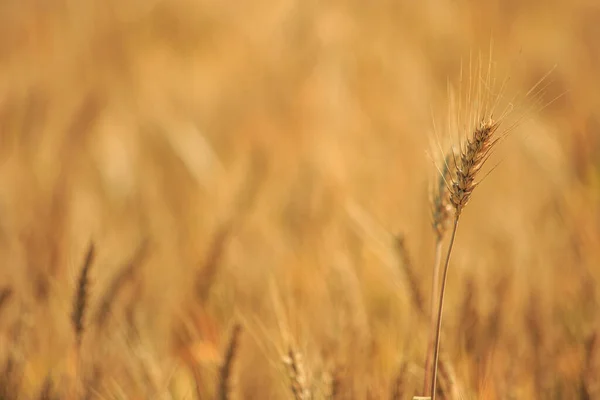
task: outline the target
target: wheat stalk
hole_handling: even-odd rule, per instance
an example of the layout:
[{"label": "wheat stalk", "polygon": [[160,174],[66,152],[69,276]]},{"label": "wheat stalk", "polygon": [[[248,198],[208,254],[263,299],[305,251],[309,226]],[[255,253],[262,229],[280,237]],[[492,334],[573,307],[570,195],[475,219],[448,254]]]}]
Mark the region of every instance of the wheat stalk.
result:
[{"label": "wheat stalk", "polygon": [[441,172],[438,177],[436,184],[430,193],[430,197],[432,224],[436,239],[435,248],[435,253],[433,266],[432,283],[430,305],[431,309],[430,314],[430,335],[427,352],[425,367],[424,384],[424,393],[427,393],[428,386],[432,372],[432,353],[435,337],[437,296],[439,291],[439,274],[442,251],[442,246],[444,237],[447,231],[452,209],[449,196],[448,184],[451,180],[450,170],[449,166],[451,161],[450,156],[447,152]]},{"label": "wheat stalk", "polygon": [[[471,59],[469,63],[469,80],[466,96],[459,95],[457,104],[450,98],[450,109],[448,115],[448,130],[452,132],[463,131],[470,132],[470,136],[460,142],[457,150],[453,149],[448,154],[444,163],[445,171],[440,170],[440,178],[444,181],[449,198],[450,205],[454,212],[451,237],[443,266],[436,321],[430,398],[436,400],[436,385],[443,307],[448,268],[460,217],[463,211],[481,180],[476,180],[498,142],[506,137],[518,124],[525,114],[520,115],[510,126],[503,128],[501,133],[497,133],[502,123],[515,108],[511,100],[507,106],[496,118],[493,118],[506,85],[506,79],[501,85],[499,93],[493,95],[492,91],[496,85],[496,81],[492,76],[491,47],[490,58],[485,70],[480,56],[478,64],[473,72]],[[552,70],[550,70],[526,93],[526,97],[534,100],[534,107],[538,107],[546,88],[544,82]],[[438,242],[445,231],[436,231]],[[434,229],[445,225],[434,225]],[[545,106],[562,96],[560,95]]]},{"label": "wheat stalk", "polygon": [[237,353],[241,331],[241,324],[236,324],[233,329],[227,348],[223,362],[220,370],[218,399],[222,400],[226,400],[230,398],[233,362]]},{"label": "wheat stalk", "polygon": [[283,362],[286,367],[290,382],[290,388],[295,399],[298,400],[307,400],[311,398],[311,393],[308,387],[306,374],[303,361],[302,356],[299,352],[294,351],[292,347],[289,347],[287,355],[283,357]]},{"label": "wheat stalk", "polygon": [[448,186],[450,202],[454,210],[454,216],[450,241],[443,268],[435,334],[431,387],[430,395],[435,400],[436,394],[437,373],[439,357],[440,338],[445,291],[449,263],[461,214],[479,183],[476,178],[489,157],[490,153],[499,139],[495,134],[501,122],[493,120],[491,116],[486,120],[482,120],[479,125],[473,132],[470,138],[467,138],[458,155],[453,155],[453,177]]}]

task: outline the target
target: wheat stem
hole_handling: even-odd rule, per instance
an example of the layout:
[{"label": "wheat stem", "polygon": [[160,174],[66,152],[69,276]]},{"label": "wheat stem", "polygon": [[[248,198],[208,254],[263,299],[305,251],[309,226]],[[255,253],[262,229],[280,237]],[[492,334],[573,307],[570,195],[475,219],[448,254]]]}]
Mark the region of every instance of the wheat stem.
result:
[{"label": "wheat stem", "polygon": [[431,297],[430,326],[430,335],[426,358],[424,383],[423,386],[424,395],[427,396],[428,385],[430,381],[432,372],[431,370],[432,366],[433,346],[435,338],[437,298],[439,291],[439,274],[442,250],[442,237],[438,237],[436,241],[432,283]]},{"label": "wheat stem", "polygon": [[439,301],[437,317],[437,324],[435,334],[434,353],[433,360],[431,386],[431,399],[435,400],[436,396],[437,373],[439,357],[440,340],[443,309],[445,290],[447,279],[447,275],[449,263],[457,230],[460,215],[457,211],[455,215],[451,237],[443,269],[443,274],[441,282],[441,288],[439,296]]}]

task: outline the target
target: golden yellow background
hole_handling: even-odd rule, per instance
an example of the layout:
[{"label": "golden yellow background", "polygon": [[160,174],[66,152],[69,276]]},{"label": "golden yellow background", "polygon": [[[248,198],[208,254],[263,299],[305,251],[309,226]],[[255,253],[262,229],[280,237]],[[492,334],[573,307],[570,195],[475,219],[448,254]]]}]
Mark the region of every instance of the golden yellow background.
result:
[{"label": "golden yellow background", "polygon": [[[448,82],[460,86],[461,64],[465,76],[469,60],[491,51],[498,82],[508,78],[504,95],[518,98],[516,113],[525,117],[496,150],[490,166],[498,165],[476,191],[462,218],[450,271],[442,349],[454,371],[454,389],[468,399],[597,398],[600,356],[593,339],[599,330],[600,222],[600,4],[593,0],[421,1],[376,1],[4,0],[0,6],[0,288],[8,294],[0,306],[0,362],[6,398],[37,398],[45,385],[67,399],[75,379],[92,398],[212,398],[233,322],[243,326],[234,366],[232,398],[292,398],[282,358],[291,342],[302,355],[315,398],[325,397],[326,376],[335,376],[340,398],[388,398],[401,380],[405,399],[421,391],[428,325],[415,308],[411,283],[393,238],[403,235],[414,278],[428,304],[434,244],[429,215],[428,186],[436,171],[429,157],[434,120],[442,132],[448,103]],[[91,273],[80,368],[74,366],[71,314],[78,277],[88,245],[93,241],[97,254]],[[118,285],[108,320],[100,325],[97,311],[116,276],[129,267],[132,272]],[[549,72],[544,91],[535,99],[525,93]]]}]

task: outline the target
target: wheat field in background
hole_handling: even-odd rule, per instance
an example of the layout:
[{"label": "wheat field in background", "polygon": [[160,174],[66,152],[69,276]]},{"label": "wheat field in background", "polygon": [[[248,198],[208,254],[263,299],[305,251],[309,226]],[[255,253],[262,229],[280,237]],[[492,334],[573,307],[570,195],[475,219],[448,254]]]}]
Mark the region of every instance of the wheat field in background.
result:
[{"label": "wheat field in background", "polygon": [[[522,117],[506,139],[499,142],[482,173],[485,177],[461,217],[448,275],[438,385],[440,399],[600,399],[600,7],[594,0],[386,1],[350,1],[70,0],[8,0],[0,3],[0,399],[407,399],[423,394],[436,234],[431,224],[429,192],[439,173],[431,159],[458,134],[448,127],[449,88],[465,87],[469,58],[492,51],[495,78],[505,83],[499,103],[516,106],[514,115]],[[533,97],[526,94],[545,75],[543,92]]]}]

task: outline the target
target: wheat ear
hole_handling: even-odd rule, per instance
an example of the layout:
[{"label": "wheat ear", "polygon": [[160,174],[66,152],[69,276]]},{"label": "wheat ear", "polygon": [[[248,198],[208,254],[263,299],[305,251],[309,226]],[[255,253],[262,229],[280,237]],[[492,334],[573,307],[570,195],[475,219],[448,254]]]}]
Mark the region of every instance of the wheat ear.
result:
[{"label": "wheat ear", "polygon": [[231,335],[220,371],[219,382],[219,390],[218,399],[223,400],[230,399],[231,384],[233,364],[238,348],[241,331],[241,325],[236,324],[233,329]]},{"label": "wheat ear", "polygon": [[471,138],[467,138],[458,155],[454,155],[454,168],[452,181],[449,185],[450,202],[455,212],[450,242],[444,264],[439,298],[435,338],[431,385],[431,399],[435,400],[436,396],[437,375],[443,308],[448,268],[457,230],[460,215],[470,199],[472,194],[478,183],[475,179],[483,166],[488,159],[492,149],[499,139],[495,134],[499,126],[499,121],[494,121],[491,117],[487,120],[482,121],[472,134]]},{"label": "wheat ear", "polygon": [[479,182],[474,181],[476,177],[485,163],[488,159],[491,151],[500,138],[494,135],[499,126],[499,122],[490,118],[486,121],[482,121],[479,126],[473,133],[472,137],[467,139],[466,143],[459,155],[459,159],[455,161],[455,170],[456,176],[451,183],[450,192],[450,200],[455,210],[455,218],[459,216],[470,199],[473,191],[477,186]]},{"label": "wheat ear", "polygon": [[82,267],[78,281],[76,295],[74,299],[73,308],[71,318],[75,334],[77,346],[80,346],[84,328],[84,320],[88,299],[88,284],[89,272],[95,256],[95,252],[93,242],[89,247],[83,267]]},{"label": "wheat ear", "polygon": [[307,385],[307,378],[301,353],[297,352],[290,346],[288,350],[287,355],[283,357],[283,362],[286,367],[290,382],[290,388],[295,399],[298,400],[307,400],[311,398],[311,393]]},{"label": "wheat ear", "polygon": [[95,257],[94,243],[91,243],[88,249],[86,257],[77,282],[77,288],[75,296],[71,315],[71,319],[75,336],[74,361],[74,378],[71,396],[76,397],[77,392],[80,388],[80,367],[81,359],[80,355],[81,349],[82,339],[85,327],[85,316],[88,306],[88,296],[89,272]]}]

